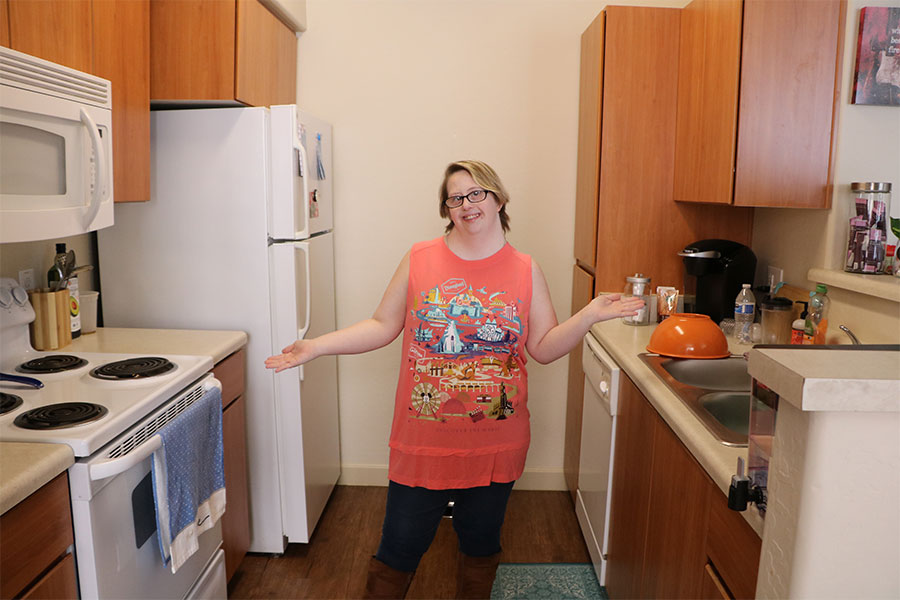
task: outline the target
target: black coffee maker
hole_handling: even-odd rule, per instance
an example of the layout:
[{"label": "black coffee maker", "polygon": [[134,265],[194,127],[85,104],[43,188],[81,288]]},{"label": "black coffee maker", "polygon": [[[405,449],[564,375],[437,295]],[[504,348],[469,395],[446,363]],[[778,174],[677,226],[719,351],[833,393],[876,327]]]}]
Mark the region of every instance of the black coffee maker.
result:
[{"label": "black coffee maker", "polygon": [[733,241],[718,239],[708,239],[695,242],[685,247],[678,255],[682,257],[685,268],[684,283],[684,312],[707,314],[716,324],[725,318],[733,318],[734,302],[744,283],[753,283],[757,260],[755,255],[749,247]]}]

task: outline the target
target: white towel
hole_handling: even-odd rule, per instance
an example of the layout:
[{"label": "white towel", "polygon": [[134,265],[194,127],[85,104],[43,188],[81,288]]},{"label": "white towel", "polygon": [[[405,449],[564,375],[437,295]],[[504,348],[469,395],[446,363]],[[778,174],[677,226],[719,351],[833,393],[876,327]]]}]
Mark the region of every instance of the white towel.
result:
[{"label": "white towel", "polygon": [[153,455],[153,483],[160,548],[164,564],[170,564],[173,574],[199,549],[198,535],[214,525],[225,511],[224,453],[222,435],[221,390],[213,388],[158,432],[162,439],[162,445]]}]

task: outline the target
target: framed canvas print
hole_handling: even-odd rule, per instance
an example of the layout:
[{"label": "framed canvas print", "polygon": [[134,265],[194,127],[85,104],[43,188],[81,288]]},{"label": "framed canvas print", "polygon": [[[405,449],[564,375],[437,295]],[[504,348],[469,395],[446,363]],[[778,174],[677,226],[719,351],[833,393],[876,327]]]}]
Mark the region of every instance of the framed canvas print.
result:
[{"label": "framed canvas print", "polygon": [[855,104],[882,105],[900,106],[900,8],[888,7],[865,7],[860,10],[860,20],[857,53],[851,102]]}]

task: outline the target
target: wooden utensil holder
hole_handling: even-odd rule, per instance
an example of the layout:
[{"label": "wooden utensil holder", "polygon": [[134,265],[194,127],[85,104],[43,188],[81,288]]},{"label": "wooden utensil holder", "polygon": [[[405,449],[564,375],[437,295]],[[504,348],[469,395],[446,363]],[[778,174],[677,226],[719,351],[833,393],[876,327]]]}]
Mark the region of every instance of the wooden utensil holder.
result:
[{"label": "wooden utensil holder", "polygon": [[52,292],[48,289],[29,291],[29,297],[35,312],[35,319],[30,325],[30,331],[32,344],[36,350],[55,350],[71,343],[71,328],[69,289]]}]

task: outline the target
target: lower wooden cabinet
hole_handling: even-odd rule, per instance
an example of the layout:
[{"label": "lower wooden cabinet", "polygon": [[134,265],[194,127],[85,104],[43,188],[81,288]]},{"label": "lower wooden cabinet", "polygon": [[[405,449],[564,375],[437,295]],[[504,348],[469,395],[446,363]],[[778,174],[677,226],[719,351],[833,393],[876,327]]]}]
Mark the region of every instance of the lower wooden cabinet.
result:
[{"label": "lower wooden cabinet", "polygon": [[727,508],[727,499],[630,379],[626,376],[621,379],[616,438],[614,477],[611,504],[609,550],[606,588],[609,598],[754,598],[761,540],[741,515]]},{"label": "lower wooden cabinet", "polygon": [[213,369],[213,373],[222,385],[224,465],[226,486],[226,511],[222,518],[223,547],[225,552],[226,576],[229,581],[248,551],[250,542],[249,511],[249,494],[247,470],[246,423],[245,396],[244,398],[246,350],[242,348],[219,362]]},{"label": "lower wooden cabinet", "polygon": [[0,598],[77,598],[77,586],[73,555],[68,551],[74,540],[71,516],[67,473],[63,472],[0,517]]}]

